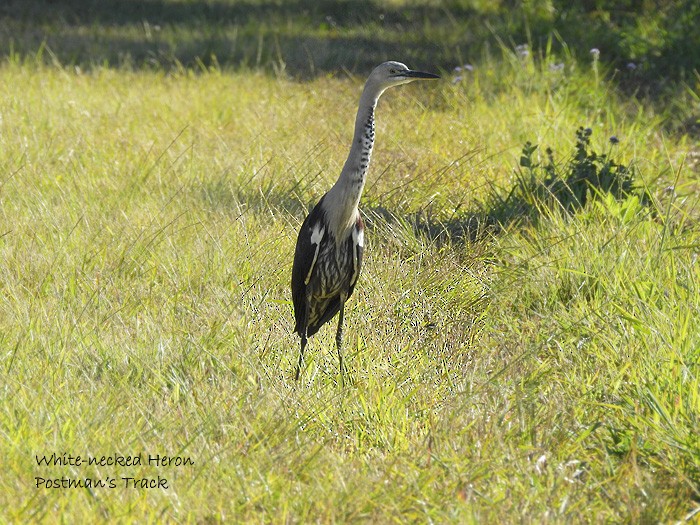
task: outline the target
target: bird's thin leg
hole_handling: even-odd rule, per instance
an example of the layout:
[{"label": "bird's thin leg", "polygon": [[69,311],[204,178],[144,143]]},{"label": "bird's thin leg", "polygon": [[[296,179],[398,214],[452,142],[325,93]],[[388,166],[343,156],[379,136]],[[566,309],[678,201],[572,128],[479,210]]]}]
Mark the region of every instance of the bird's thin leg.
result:
[{"label": "bird's thin leg", "polygon": [[336,336],[336,342],[339,361],[339,367],[341,376],[341,380],[344,387],[344,368],[342,354],[342,339],[343,333],[344,311],[344,302],[341,297],[341,299],[337,331]]},{"label": "bird's thin leg", "polygon": [[307,338],[305,333],[301,338],[301,345],[300,354],[296,370],[295,378],[295,382],[299,380],[301,366],[302,366],[304,350],[307,343]]},{"label": "bird's thin leg", "polygon": [[305,307],[304,317],[303,322],[303,332],[301,335],[301,344],[299,360],[297,366],[295,376],[295,381],[299,380],[301,365],[302,367],[304,351],[307,343],[307,332],[308,326],[309,308],[310,308],[308,299],[307,299]]}]

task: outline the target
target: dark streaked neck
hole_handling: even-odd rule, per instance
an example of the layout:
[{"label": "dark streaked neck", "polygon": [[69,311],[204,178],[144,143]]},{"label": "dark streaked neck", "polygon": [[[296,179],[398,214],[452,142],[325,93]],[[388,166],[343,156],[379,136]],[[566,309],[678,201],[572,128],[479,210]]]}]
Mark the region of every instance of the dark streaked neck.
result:
[{"label": "dark streaked neck", "polygon": [[339,178],[337,182],[349,186],[364,185],[366,175],[369,167],[375,136],[374,113],[377,101],[376,99],[359,107],[356,119],[354,135],[352,145],[349,154]]},{"label": "dark streaked neck", "polygon": [[331,232],[339,243],[349,232],[357,217],[359,201],[365,184],[375,138],[374,113],[380,92],[371,85],[366,85],[362,94],[355,122],[355,127],[352,145],[346,161],[337,181],[327,194],[324,201]]}]

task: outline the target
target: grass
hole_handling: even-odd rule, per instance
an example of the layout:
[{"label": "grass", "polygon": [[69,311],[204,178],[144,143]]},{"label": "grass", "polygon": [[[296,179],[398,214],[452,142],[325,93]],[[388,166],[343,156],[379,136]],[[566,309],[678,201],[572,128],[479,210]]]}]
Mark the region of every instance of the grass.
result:
[{"label": "grass", "polygon": [[[284,77],[216,68],[132,70],[95,67],[86,71],[14,57],[4,61],[0,78],[0,339],[2,343],[0,421],[3,464],[0,521],[219,521],[650,522],[692,519],[700,505],[699,295],[697,166],[691,164],[692,138],[663,133],[664,112],[618,94],[612,85],[590,73],[591,65],[551,53],[543,63],[507,52],[456,80],[448,73],[442,83],[393,89],[379,102],[376,148],[362,207],[369,227],[364,271],[346,317],[350,386],[340,387],[331,327],[312,338],[301,383],[292,381],[297,356],[288,283],[295,236],[306,211],[333,182],[345,158],[362,78],[322,75],[300,84]],[[601,196],[570,215],[543,207],[537,221],[512,221],[474,236],[459,234],[497,209],[493,201],[517,184],[521,150],[526,140],[564,155],[576,148],[575,130],[591,127],[591,149],[607,152],[609,136],[617,136],[616,162],[632,166],[653,204]],[[142,455],[141,466],[37,465],[36,457],[54,453],[84,456]],[[115,480],[116,488],[36,488],[36,477]],[[167,478],[169,489],[124,488],[122,477],[152,478]],[[194,465],[149,466],[148,455],[190,457]]]},{"label": "grass", "polygon": [[486,56],[497,56],[501,39],[511,48],[525,43],[538,52],[551,45],[582,60],[592,47],[600,49],[602,60],[614,67],[617,81],[631,91],[682,94],[678,80],[693,84],[697,79],[694,73],[700,65],[699,43],[693,31],[700,21],[700,10],[693,0],[672,0],[655,4],[623,3],[602,0],[594,4],[575,4],[561,0],[518,2],[499,0],[305,0],[265,2],[258,0],[69,0],[6,0],[0,8],[0,53],[23,56],[38,53],[46,60],[88,68],[106,65],[157,69],[217,65],[264,68],[304,79],[340,69],[363,72],[379,62],[398,55],[418,67],[433,63],[445,67],[458,63],[481,61]]}]

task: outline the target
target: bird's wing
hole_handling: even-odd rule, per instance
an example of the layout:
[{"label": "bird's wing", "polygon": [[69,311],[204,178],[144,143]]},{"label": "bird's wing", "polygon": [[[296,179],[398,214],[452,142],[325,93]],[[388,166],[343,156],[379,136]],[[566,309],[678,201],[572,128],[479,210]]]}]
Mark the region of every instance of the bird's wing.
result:
[{"label": "bird's wing", "polygon": [[317,260],[321,242],[327,233],[323,218],[323,213],[319,202],[303,223],[298,236],[293,263],[291,284],[296,323],[295,332],[301,334],[304,328],[304,319],[306,304],[306,288],[313,274]]},{"label": "bird's wing", "polygon": [[348,262],[353,266],[345,269],[351,271],[347,284],[348,288],[331,297],[327,297],[317,302],[315,310],[316,314],[309,321],[307,328],[307,334],[309,337],[313,335],[326,323],[338,313],[343,303],[351,296],[360,273],[362,261],[364,240],[364,225],[358,214],[357,220],[351,231],[351,235],[346,240],[347,245],[345,253],[348,255]]}]

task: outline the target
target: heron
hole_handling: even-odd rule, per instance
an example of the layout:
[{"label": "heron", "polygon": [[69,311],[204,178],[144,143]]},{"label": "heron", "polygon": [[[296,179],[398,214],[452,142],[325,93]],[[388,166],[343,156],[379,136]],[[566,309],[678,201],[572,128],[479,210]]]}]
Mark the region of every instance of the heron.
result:
[{"label": "heron", "polygon": [[375,110],[379,97],[388,88],[422,79],[438,79],[439,75],[410,69],[404,63],[389,61],[378,65],[368,77],[361,95],[355,122],[354,135],[348,156],[336,182],[324,195],[304,220],[299,232],[294,255],[291,284],[295,321],[294,331],[300,336],[300,352],[295,377],[298,382],[308,338],[314,335],[325,324],[338,314],[336,341],[341,379],[344,373],[342,350],[344,311],[346,301],[352,295],[361,269],[364,245],[364,224],[358,208],[365,182],[375,138]]}]

